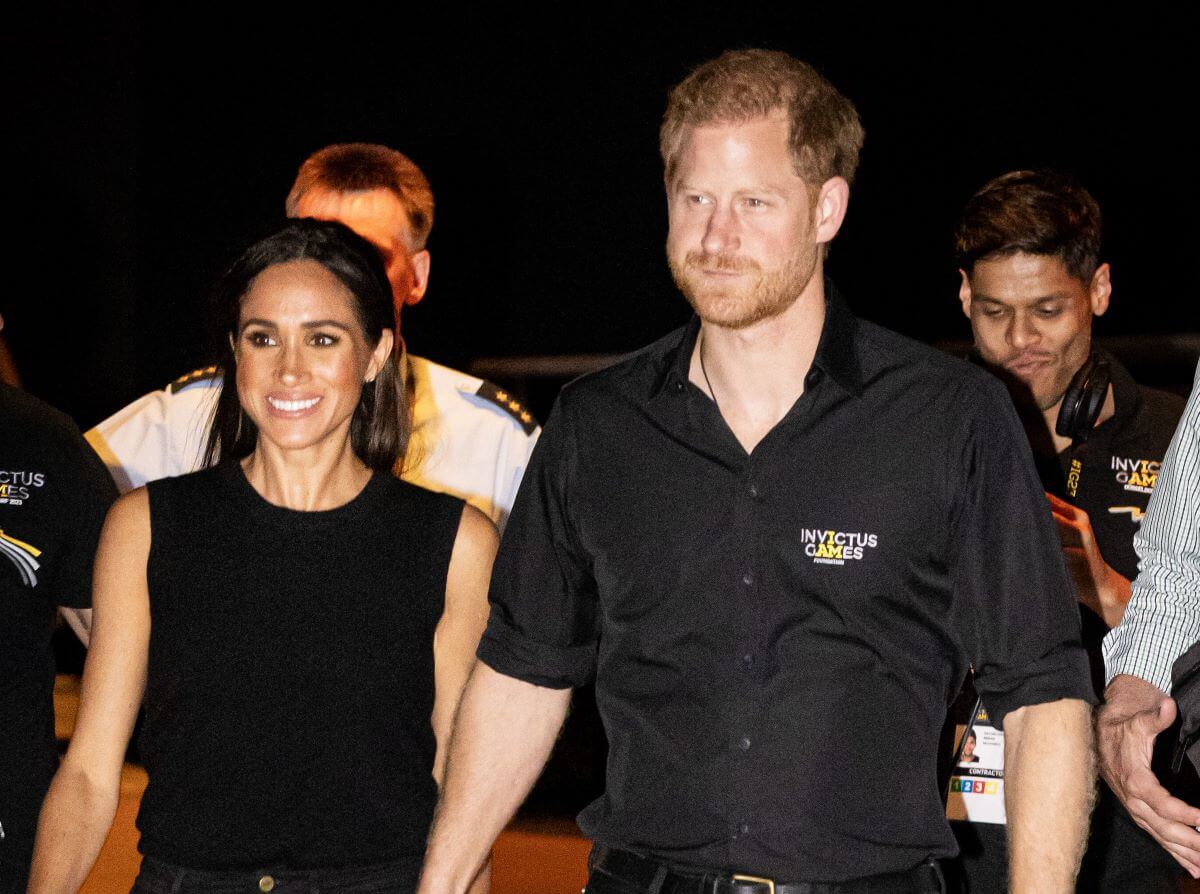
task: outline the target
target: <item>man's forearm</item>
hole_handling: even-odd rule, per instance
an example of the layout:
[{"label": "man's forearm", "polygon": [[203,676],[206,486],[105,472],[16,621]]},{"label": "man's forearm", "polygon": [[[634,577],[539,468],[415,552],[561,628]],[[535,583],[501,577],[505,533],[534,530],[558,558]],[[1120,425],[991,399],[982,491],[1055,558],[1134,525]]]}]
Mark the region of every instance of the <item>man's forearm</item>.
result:
[{"label": "man's forearm", "polygon": [[464,894],[487,857],[492,844],[532,787],[546,761],[567,712],[571,690],[548,689],[501,675],[480,661],[475,668],[463,694],[452,735],[445,782],[430,838],[419,894]]},{"label": "man's forearm", "polygon": [[1072,892],[1087,839],[1088,822],[1095,796],[1095,759],[1090,707],[1080,700],[1068,699],[1027,706],[1009,714],[1004,722],[1005,738],[1005,798],[1008,823],[1010,891]]}]

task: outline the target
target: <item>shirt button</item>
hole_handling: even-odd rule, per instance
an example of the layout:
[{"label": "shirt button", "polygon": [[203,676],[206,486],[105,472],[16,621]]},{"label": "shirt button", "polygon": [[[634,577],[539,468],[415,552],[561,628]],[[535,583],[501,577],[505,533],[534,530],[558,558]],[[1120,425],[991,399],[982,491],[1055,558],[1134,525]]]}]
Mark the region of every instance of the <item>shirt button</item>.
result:
[{"label": "shirt button", "polygon": [[263,875],[259,880],[258,885],[259,889],[266,894],[274,889],[275,885],[275,881],[271,875]]},{"label": "shirt button", "polygon": [[742,656],[742,664],[746,670],[750,670],[753,666],[753,658],[752,654],[746,654]]},{"label": "shirt button", "polygon": [[750,828],[748,824],[744,823],[740,827],[738,831],[741,836],[745,836],[749,834]]},{"label": "shirt button", "polygon": [[744,751],[746,751],[750,749],[752,743],[749,737],[743,737],[739,743],[739,748]]},{"label": "shirt button", "polygon": [[811,387],[819,383],[822,377],[821,369],[813,367],[808,373],[805,378],[805,383],[806,387]]},{"label": "shirt button", "polygon": [[743,575],[742,582],[747,586],[752,586],[754,583],[754,577],[753,573],[748,571]]},{"label": "shirt button", "polygon": [[680,381],[676,381],[675,386],[675,392],[680,393],[684,391],[684,384]]},{"label": "shirt button", "polygon": [[749,495],[753,498],[757,498],[759,495],[759,489],[755,483],[750,483],[747,488]]}]

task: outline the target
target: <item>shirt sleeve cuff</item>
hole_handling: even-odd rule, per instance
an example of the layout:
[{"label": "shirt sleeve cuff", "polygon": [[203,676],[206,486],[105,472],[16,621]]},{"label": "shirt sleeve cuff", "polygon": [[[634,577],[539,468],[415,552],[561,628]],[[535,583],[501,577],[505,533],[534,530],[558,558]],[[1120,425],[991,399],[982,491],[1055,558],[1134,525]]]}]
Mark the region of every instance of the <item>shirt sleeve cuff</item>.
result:
[{"label": "shirt sleeve cuff", "polygon": [[1141,649],[1134,647],[1139,639],[1133,624],[1126,627],[1122,624],[1109,633],[1104,642],[1105,682],[1110,684],[1116,676],[1124,674],[1137,677],[1154,685],[1165,693],[1170,693],[1172,689],[1171,673],[1174,660],[1192,645],[1182,631],[1173,636],[1171,631],[1163,630],[1155,631],[1158,637],[1157,641],[1144,639],[1148,645]]},{"label": "shirt sleeve cuff", "polygon": [[1027,665],[979,675],[975,678],[975,685],[988,711],[989,719],[998,729],[1002,729],[1004,717],[1010,712],[1026,706],[1065,699],[1077,699],[1093,705],[1097,703],[1091,680],[1086,652],[1080,646],[1063,646]]},{"label": "shirt sleeve cuff", "polygon": [[477,651],[478,659],[499,673],[542,687],[560,689],[579,687],[591,681],[594,673],[596,654],[596,643],[572,646],[558,646],[531,641],[510,628],[493,624],[484,633]]}]

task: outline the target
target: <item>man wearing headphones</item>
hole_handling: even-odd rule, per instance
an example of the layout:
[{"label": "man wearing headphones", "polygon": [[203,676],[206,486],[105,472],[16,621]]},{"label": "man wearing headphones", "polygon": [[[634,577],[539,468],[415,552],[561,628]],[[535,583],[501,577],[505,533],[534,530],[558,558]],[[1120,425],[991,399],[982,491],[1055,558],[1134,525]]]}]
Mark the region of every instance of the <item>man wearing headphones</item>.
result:
[{"label": "man wearing headphones", "polygon": [[[1112,291],[1109,264],[1100,262],[1101,214],[1095,199],[1069,177],[1051,172],[1016,171],[987,182],[968,202],[956,231],[956,257],[962,279],[959,294],[964,314],[970,319],[978,358],[1006,382],[1022,415],[1056,521],[1081,608],[1084,645],[1089,651],[1098,695],[1104,682],[1100,643],[1106,631],[1120,622],[1138,568],[1132,541],[1157,480],[1160,465],[1184,407],[1181,397],[1139,386],[1115,358],[1092,347],[1092,319],[1107,311]],[[1165,853],[1129,820],[1110,791],[1103,785],[1079,879],[1079,891],[1175,891],[1175,868]],[[1004,829],[998,825],[974,823],[957,827],[971,891],[1004,890]]]}]

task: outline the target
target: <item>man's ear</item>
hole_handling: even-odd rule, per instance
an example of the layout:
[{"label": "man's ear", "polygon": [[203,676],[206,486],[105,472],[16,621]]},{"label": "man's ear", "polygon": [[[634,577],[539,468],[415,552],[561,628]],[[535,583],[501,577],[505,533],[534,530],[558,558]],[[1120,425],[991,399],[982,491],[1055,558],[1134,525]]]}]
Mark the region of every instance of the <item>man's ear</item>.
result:
[{"label": "man's ear", "polygon": [[972,291],[969,277],[966,271],[960,268],[959,272],[961,277],[959,296],[964,315],[969,319],[971,314]]},{"label": "man's ear", "polygon": [[843,177],[833,177],[826,181],[821,187],[817,195],[814,211],[817,244],[828,244],[836,236],[845,218],[849,197],[849,185]]},{"label": "man's ear", "polygon": [[1112,293],[1110,264],[1104,263],[1097,268],[1092,277],[1088,288],[1089,300],[1092,312],[1096,316],[1101,316],[1107,311]]},{"label": "man's ear", "polygon": [[431,259],[428,249],[423,249],[408,258],[412,273],[412,284],[409,294],[403,302],[408,305],[415,305],[423,299],[428,286]]}]

